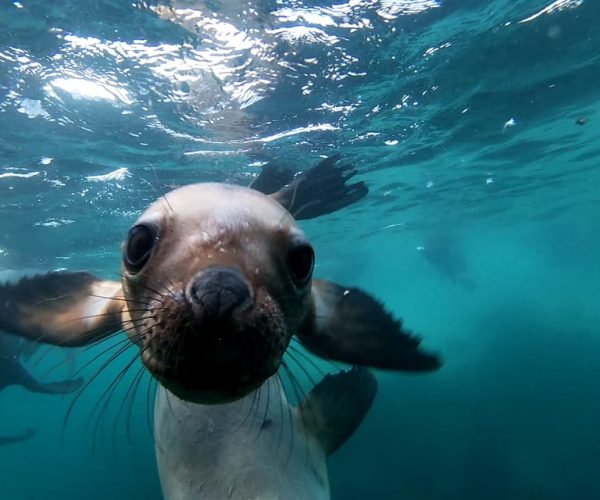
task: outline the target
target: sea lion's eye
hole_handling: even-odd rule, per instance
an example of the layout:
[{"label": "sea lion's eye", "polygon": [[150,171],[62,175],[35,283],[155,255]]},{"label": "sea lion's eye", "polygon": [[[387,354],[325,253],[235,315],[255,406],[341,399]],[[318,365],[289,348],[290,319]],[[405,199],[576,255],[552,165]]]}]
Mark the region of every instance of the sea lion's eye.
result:
[{"label": "sea lion's eye", "polygon": [[287,257],[287,263],[290,275],[295,285],[300,288],[306,285],[311,279],[314,266],[314,252],[311,246],[305,242],[297,245],[290,250]]},{"label": "sea lion's eye", "polygon": [[147,262],[150,256],[155,243],[157,239],[156,229],[152,226],[144,224],[139,224],[130,229],[127,240],[124,247],[123,258],[125,265],[130,272],[139,272]]}]

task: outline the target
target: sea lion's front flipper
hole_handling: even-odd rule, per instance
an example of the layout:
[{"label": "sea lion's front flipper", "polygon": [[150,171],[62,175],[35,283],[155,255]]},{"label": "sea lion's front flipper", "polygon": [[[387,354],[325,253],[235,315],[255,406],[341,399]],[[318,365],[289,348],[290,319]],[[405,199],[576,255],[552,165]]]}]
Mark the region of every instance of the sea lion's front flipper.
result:
[{"label": "sea lion's front flipper", "polygon": [[57,345],[72,346],[84,345],[100,339],[109,334],[120,330],[122,323],[128,315],[120,283],[111,281],[101,280],[86,272],[55,272],[21,279],[18,283],[0,285],[0,330],[19,335],[28,339]]},{"label": "sea lion's front flipper", "polygon": [[36,432],[32,429],[27,429],[23,434],[12,436],[0,436],[0,445],[10,444],[20,442],[32,438]]},{"label": "sea lion's front flipper", "polygon": [[303,172],[290,183],[271,196],[287,209],[297,220],[313,218],[336,211],[353,203],[365,197],[369,191],[366,185],[362,182],[357,182],[349,185],[345,184],[356,172],[351,165],[336,165],[341,155],[334,155],[323,160],[313,167]]},{"label": "sea lion's front flipper", "polygon": [[73,392],[77,390],[83,385],[84,379],[80,377],[78,378],[46,383],[41,382],[31,375],[18,359],[12,358],[0,360],[0,387],[5,387],[11,385],[20,385],[32,392],[48,394],[65,394]]},{"label": "sea lion's front flipper", "polygon": [[329,282],[314,280],[311,289],[312,309],[297,334],[299,339],[306,348],[321,357],[351,364],[386,369],[410,371],[428,371],[437,369],[442,365],[437,355],[422,351],[419,347],[421,340],[403,328],[401,320],[395,318],[375,299],[360,289],[343,287]]},{"label": "sea lion's front flipper", "polygon": [[312,390],[301,404],[299,409],[302,414],[303,424],[318,438],[328,456],[336,451],[358,428],[371,406],[377,393],[377,382],[374,376],[364,368],[354,368],[334,375],[326,375],[322,381]]}]

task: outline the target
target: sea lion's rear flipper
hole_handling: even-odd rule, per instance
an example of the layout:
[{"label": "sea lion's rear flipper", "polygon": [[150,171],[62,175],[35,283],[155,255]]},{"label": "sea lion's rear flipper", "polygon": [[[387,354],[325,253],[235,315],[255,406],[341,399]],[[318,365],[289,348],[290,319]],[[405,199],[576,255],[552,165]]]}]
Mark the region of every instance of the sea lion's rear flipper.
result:
[{"label": "sea lion's rear flipper", "polygon": [[68,394],[77,391],[83,385],[84,379],[80,377],[73,379],[69,379],[53,382],[43,383],[30,376],[30,377],[21,384],[27,389],[32,392],[48,394]]},{"label": "sea lion's rear flipper", "polygon": [[48,394],[68,394],[77,391],[83,385],[84,379],[81,377],[53,382],[43,383],[30,376],[22,384],[25,388],[32,392]]},{"label": "sea lion's rear flipper", "polygon": [[302,420],[304,424],[318,439],[322,445],[327,455],[332,454],[355,432],[365,417],[373,402],[377,392],[377,382],[374,376],[364,368],[353,368],[353,369],[332,375],[328,375],[312,390],[301,404],[299,409],[302,414]]},{"label": "sea lion's rear flipper", "polygon": [[294,176],[294,171],[290,168],[279,165],[273,162],[267,162],[262,168],[260,173],[250,185],[249,187],[262,193],[267,195],[271,195],[282,188],[293,180]]},{"label": "sea lion's rear flipper", "polygon": [[25,367],[15,358],[1,360],[0,375],[2,379],[0,382],[0,386],[5,387],[11,385],[19,385],[32,392],[48,394],[65,394],[73,392],[79,389],[83,384],[83,378],[45,383],[39,381],[29,373]]},{"label": "sea lion's rear flipper", "polygon": [[21,279],[18,283],[0,285],[0,330],[36,341],[65,346],[76,346],[91,343],[121,329],[122,323],[128,315],[120,283],[111,281],[101,280],[86,272],[56,272]]},{"label": "sea lion's rear flipper", "polygon": [[33,437],[36,432],[32,429],[27,429],[23,434],[12,436],[0,436],[0,445],[10,444],[19,442],[27,440]]},{"label": "sea lion's rear flipper", "polygon": [[425,352],[419,348],[421,340],[403,328],[401,320],[395,318],[374,298],[357,288],[346,288],[329,282],[314,280],[311,289],[312,309],[297,334],[303,345],[318,356],[351,364],[385,369],[409,371],[430,371],[441,367],[441,362],[437,355]]},{"label": "sea lion's rear flipper", "polygon": [[336,165],[341,155],[333,155],[321,161],[314,167],[303,172],[290,183],[271,196],[287,209],[297,220],[313,218],[330,213],[345,207],[365,197],[369,191],[366,185],[362,182],[346,185],[347,181],[356,174],[356,170],[350,165]]}]

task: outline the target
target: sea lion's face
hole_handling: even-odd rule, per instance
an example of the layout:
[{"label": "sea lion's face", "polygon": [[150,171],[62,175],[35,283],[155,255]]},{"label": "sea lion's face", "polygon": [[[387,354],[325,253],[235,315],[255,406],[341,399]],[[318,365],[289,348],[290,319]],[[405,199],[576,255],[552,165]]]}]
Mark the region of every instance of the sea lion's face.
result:
[{"label": "sea lion's face", "polygon": [[256,388],[276,372],[293,333],[306,315],[314,261],[313,249],[290,214],[274,200],[250,189],[218,184],[197,184],[175,190],[151,206],[134,225],[123,245],[123,286],[132,323],[128,333],[132,341],[139,345],[144,365],[167,388],[182,399],[203,403],[219,403],[239,398]]}]

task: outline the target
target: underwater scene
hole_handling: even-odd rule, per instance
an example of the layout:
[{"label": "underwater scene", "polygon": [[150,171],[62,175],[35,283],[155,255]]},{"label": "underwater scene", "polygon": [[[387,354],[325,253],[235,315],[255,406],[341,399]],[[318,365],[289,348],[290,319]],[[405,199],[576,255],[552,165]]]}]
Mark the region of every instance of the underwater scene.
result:
[{"label": "underwater scene", "polygon": [[600,3],[589,0],[3,0],[0,6],[0,499],[405,499],[409,500],[598,499],[600,456],[600,308],[600,196]]}]

